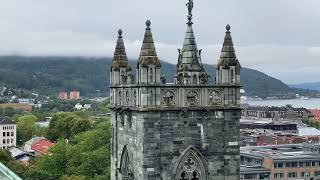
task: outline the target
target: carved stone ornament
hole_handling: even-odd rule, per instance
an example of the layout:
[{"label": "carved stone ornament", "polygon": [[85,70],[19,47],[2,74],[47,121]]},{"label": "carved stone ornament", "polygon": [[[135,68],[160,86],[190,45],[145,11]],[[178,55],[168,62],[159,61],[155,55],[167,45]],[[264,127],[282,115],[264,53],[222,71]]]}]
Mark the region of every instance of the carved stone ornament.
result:
[{"label": "carved stone ornament", "polygon": [[187,105],[192,105],[190,106],[197,105],[199,104],[199,96],[197,91],[193,90],[192,90],[188,92],[186,96],[186,99]]},{"label": "carved stone ornament", "polygon": [[201,73],[199,78],[200,80],[200,84],[207,84],[208,82],[208,77],[209,79],[208,75],[207,75],[203,73],[202,74]]},{"label": "carved stone ornament", "polygon": [[162,94],[162,104],[165,105],[169,106],[171,105],[175,105],[176,103],[175,91],[171,90],[165,90],[167,91],[163,91]]},{"label": "carved stone ornament", "polygon": [[179,74],[177,77],[177,84],[183,84],[183,78],[182,74]]},{"label": "carved stone ornament", "polygon": [[196,164],[192,158],[187,158],[184,163],[183,169],[187,172],[193,172],[196,168]]},{"label": "carved stone ornament", "polygon": [[127,82],[127,76],[125,75],[121,75],[121,77],[122,83],[126,84]]},{"label": "carved stone ornament", "polygon": [[208,103],[210,105],[221,105],[222,103],[222,99],[221,94],[220,92],[216,90],[212,90],[209,94]]}]

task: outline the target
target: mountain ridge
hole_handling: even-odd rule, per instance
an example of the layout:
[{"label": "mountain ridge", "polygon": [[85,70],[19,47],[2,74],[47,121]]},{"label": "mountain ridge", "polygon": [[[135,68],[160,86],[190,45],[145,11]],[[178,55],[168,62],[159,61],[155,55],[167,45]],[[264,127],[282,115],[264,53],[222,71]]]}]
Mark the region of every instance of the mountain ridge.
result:
[{"label": "mountain ridge", "polygon": [[320,82],[309,82],[305,83],[291,84],[288,86],[295,88],[305,89],[316,90],[320,91]]},{"label": "mountain ridge", "polygon": [[[51,95],[53,94],[57,95],[60,90],[70,90],[77,89],[81,91],[82,95],[87,96],[96,96],[98,91],[105,95],[107,95],[109,83],[110,67],[113,58],[89,57],[70,57],[52,56],[48,57],[22,56],[0,56],[0,86],[4,86],[16,89],[23,89]],[[265,74],[259,71],[248,68],[242,68],[241,73],[241,79],[242,85],[246,92],[246,96],[258,96],[264,98],[272,96],[286,97],[287,96],[294,96],[297,92],[302,93],[314,93],[316,92],[293,89],[281,81]],[[166,76],[168,82],[172,82],[176,70],[176,66],[162,60],[162,74]],[[203,64],[207,72],[211,77],[211,83],[213,83],[215,74],[215,68],[213,65]],[[135,70],[136,62],[137,61],[132,60],[128,61]]]}]

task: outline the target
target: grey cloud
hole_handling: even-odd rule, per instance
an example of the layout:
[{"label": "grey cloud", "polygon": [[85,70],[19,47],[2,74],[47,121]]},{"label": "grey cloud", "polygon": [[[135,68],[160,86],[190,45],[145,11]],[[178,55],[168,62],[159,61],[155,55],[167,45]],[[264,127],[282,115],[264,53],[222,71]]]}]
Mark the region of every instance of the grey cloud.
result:
[{"label": "grey cloud", "polygon": [[[144,31],[146,19],[152,19],[152,29],[160,58],[172,63],[176,63],[177,55],[177,48],[181,48],[186,28],[186,15],[185,0],[102,0],[30,0],[26,1],[16,0],[0,0],[0,54],[41,55],[61,55],[112,56],[117,34],[117,28],[123,28],[129,57],[134,58],[138,56]],[[299,0],[223,0],[196,0],[194,14],[194,28],[199,48],[203,49],[203,62],[213,64],[217,61],[222,44],[226,25],[229,22],[232,26],[232,34],[237,51],[237,55],[243,66],[257,69],[290,83],[294,82],[317,81],[320,74],[317,69],[320,65],[320,37],[317,32],[320,32],[320,10],[320,0],[303,1]]]}]

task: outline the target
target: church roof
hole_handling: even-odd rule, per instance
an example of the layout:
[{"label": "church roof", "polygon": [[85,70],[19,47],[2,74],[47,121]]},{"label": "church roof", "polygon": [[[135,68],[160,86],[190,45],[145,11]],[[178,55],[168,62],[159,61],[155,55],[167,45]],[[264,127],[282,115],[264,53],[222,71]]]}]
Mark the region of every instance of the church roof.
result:
[{"label": "church roof", "polygon": [[113,58],[111,67],[114,69],[125,68],[129,71],[131,70],[131,68],[128,62],[128,58],[127,57],[124,43],[122,35],[122,31],[120,28],[118,31],[118,38],[117,43],[115,49],[114,56]]},{"label": "church roof", "polygon": [[221,52],[220,60],[218,64],[218,68],[220,66],[224,66],[222,67],[227,68],[230,66],[235,66],[240,67],[240,64],[236,56],[234,47],[232,39],[230,30],[231,28],[232,27],[228,24],[226,27],[226,34],[224,40],[223,46]]},{"label": "church roof", "polygon": [[148,20],[146,22],[146,30],[144,36],[143,43],[141,49],[141,50],[138,61],[138,67],[139,65],[143,66],[154,65],[157,67],[161,67],[161,64],[156,52],[156,51],[152,34],[150,26],[152,21]]}]

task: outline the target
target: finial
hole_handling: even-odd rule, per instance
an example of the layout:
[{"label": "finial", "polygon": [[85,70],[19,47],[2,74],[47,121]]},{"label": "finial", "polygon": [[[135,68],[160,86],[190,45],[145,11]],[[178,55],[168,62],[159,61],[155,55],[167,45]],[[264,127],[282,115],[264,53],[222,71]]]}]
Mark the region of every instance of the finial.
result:
[{"label": "finial", "polygon": [[226,27],[227,32],[230,32],[231,27],[228,23]]},{"label": "finial", "polygon": [[150,28],[151,22],[150,20],[147,20],[146,23],[147,28]]},{"label": "finial", "polygon": [[119,29],[118,31],[118,35],[121,36],[122,36],[122,29]]}]

